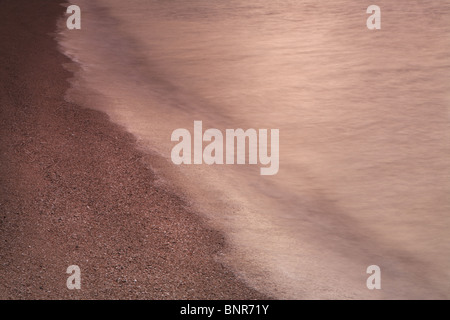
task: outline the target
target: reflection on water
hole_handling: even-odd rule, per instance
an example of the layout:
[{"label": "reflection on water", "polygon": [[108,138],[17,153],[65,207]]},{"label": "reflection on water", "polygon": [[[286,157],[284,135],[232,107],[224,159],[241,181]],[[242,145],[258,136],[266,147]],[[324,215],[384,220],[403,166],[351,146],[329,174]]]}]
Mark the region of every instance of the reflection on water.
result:
[{"label": "reflection on water", "polygon": [[[170,159],[171,132],[179,127],[193,131],[194,120],[202,120],[206,128],[280,129],[280,172],[272,177],[262,177],[254,166],[186,166],[177,171],[169,162],[159,169],[179,183],[193,200],[193,205],[205,212],[213,224],[223,229],[234,246],[223,260],[232,265],[242,276],[259,289],[286,298],[449,298],[450,286],[450,220],[450,124],[450,1],[377,1],[382,11],[382,30],[370,31],[366,28],[366,4],[345,0],[324,4],[314,1],[214,1],[200,0],[146,1],[99,0],[94,3],[80,0],[83,24],[80,32],[63,32],[60,38],[64,51],[82,65],[68,95],[71,100],[104,110],[138,136],[146,146]],[[366,287],[366,267],[373,264],[380,265],[382,272],[382,291],[369,291]]]}]

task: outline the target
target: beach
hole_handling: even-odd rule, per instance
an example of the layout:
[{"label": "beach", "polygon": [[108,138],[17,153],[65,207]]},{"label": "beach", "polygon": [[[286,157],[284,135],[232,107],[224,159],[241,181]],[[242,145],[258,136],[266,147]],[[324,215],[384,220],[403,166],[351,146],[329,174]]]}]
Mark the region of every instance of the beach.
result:
[{"label": "beach", "polygon": [[[224,248],[224,235],[207,227],[199,216],[189,210],[184,200],[158,182],[158,178],[143,160],[149,157],[136,149],[134,137],[110,121],[105,114],[68,103],[63,99],[71,73],[62,67],[70,60],[58,51],[55,36],[57,19],[64,15],[65,8],[57,1],[14,1],[1,2],[0,16],[2,23],[0,34],[1,44],[0,96],[1,100],[0,117],[0,211],[0,299],[260,299],[266,296],[250,288],[221,263],[216,260]],[[66,269],[71,265],[79,265],[81,272],[81,290],[68,290]]]},{"label": "beach", "polygon": [[[381,28],[368,29],[367,5],[348,0],[339,0],[323,5],[314,0],[291,1],[247,0],[212,1],[202,0],[108,0],[46,1],[4,0],[0,6],[0,66],[0,298],[9,299],[448,299],[450,290],[450,196],[450,2],[426,0],[418,2],[380,0]],[[71,29],[66,26],[68,5],[78,5],[81,11],[81,29]],[[70,265],[81,268],[81,290],[70,290],[66,285]],[[381,288],[369,288],[370,270],[380,270]],[[240,139],[227,134],[241,132]]]}]

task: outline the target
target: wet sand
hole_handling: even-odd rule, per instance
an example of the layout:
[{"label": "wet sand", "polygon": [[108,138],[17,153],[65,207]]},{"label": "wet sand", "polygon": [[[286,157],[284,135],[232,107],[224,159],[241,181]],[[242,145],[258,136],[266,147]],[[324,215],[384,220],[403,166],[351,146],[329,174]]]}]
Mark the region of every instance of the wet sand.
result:
[{"label": "wet sand", "polygon": [[[58,51],[53,37],[57,19],[65,11],[58,1],[41,1],[7,0],[1,2],[0,57],[0,201],[0,299],[260,299],[266,296],[250,288],[216,259],[226,246],[222,234],[207,227],[202,218],[190,211],[180,197],[159,182],[158,178],[147,164],[149,156],[137,150],[135,138],[110,122],[105,114],[65,102],[63,96],[69,85],[67,80],[72,75],[61,66],[70,61]],[[81,290],[68,290],[66,268],[71,265],[78,265],[81,269]]]}]

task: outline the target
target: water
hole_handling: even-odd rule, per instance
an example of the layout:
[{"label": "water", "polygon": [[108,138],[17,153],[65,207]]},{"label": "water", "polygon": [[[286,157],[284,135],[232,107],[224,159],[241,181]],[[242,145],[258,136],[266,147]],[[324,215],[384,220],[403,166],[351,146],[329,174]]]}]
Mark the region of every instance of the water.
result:
[{"label": "water", "polygon": [[[138,137],[143,149],[160,156],[147,161],[169,183],[173,183],[212,225],[224,231],[230,244],[225,255],[216,257],[232,267],[239,276],[258,289],[281,298],[449,298],[450,288],[450,161],[450,1],[377,1],[382,11],[382,30],[370,31],[366,28],[366,8],[373,3],[361,4],[348,0],[340,0],[326,5],[313,1],[229,1],[185,0],[159,1],[77,0],[82,12],[82,31],[63,30],[58,37],[63,51],[76,62],[76,75],[67,94],[67,100],[104,111]],[[170,163],[171,132],[179,127],[193,130],[194,120],[202,120],[204,128],[280,129],[280,172],[274,176],[260,176],[258,166],[225,166],[189,165],[177,167]],[[374,263],[382,269],[382,290],[369,291],[366,287],[366,268]]]}]

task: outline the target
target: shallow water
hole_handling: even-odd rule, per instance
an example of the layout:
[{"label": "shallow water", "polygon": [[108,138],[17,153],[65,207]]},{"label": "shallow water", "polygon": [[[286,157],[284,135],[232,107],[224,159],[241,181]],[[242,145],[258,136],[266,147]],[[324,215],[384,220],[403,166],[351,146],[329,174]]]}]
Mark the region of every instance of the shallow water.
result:
[{"label": "shallow water", "polygon": [[[63,51],[81,67],[74,78],[66,99],[104,111],[138,137],[143,147],[168,159],[150,164],[170,181],[174,181],[213,225],[224,230],[232,246],[221,259],[256,288],[282,298],[449,298],[450,286],[450,161],[450,1],[378,1],[382,11],[382,30],[370,31],[366,28],[366,8],[370,5],[341,0],[326,5],[313,1],[226,1],[186,0],[158,1],[80,0],[75,3],[82,8],[82,29],[78,31],[63,30],[58,37]],[[260,176],[258,165],[185,165],[177,168],[170,162],[171,132],[179,127],[193,131],[194,120],[202,120],[204,129],[268,128],[280,130],[280,171],[275,176]],[[366,268],[374,263],[382,269],[382,290],[369,291],[366,287]]]}]

